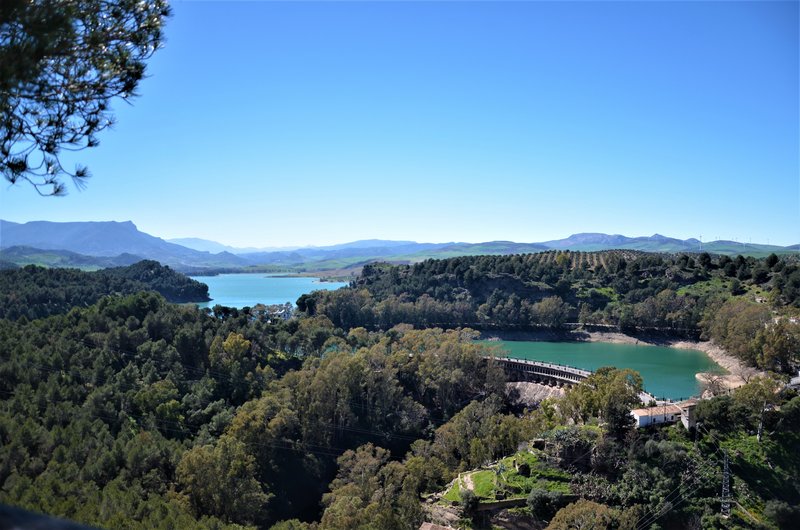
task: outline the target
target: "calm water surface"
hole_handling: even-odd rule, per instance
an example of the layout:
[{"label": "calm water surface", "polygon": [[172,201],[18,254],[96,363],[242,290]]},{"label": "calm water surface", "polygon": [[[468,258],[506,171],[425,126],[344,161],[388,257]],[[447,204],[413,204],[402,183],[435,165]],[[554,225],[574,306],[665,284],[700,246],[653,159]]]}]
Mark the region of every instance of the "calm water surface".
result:
[{"label": "calm water surface", "polygon": [[301,295],[316,290],[335,290],[348,284],[340,282],[321,282],[319,278],[303,277],[283,277],[262,273],[248,273],[246,274],[223,274],[215,276],[192,276],[197,280],[208,285],[212,301],[200,304],[199,307],[212,307],[218,304],[230,307],[240,308],[261,303],[268,305],[290,303],[294,304]]},{"label": "calm water surface", "polygon": [[614,366],[620,368],[630,368],[639,372],[643,377],[645,390],[659,397],[668,397],[674,399],[696,395],[700,390],[700,386],[695,377],[695,373],[707,371],[723,371],[705,353],[695,350],[686,350],[666,347],[592,342],[488,341],[482,341],[486,344],[497,346],[501,350],[496,354],[515,358],[535,360],[572,366],[593,371],[602,366]]}]

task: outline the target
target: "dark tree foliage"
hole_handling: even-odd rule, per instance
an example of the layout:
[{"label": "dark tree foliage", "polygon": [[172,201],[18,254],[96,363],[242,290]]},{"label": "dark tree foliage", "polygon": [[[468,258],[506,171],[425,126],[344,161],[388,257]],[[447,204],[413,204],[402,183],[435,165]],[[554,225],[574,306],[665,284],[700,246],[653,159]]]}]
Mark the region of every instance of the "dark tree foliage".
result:
[{"label": "dark tree foliage", "polygon": [[[510,329],[561,328],[568,324],[611,326],[630,332],[644,331],[696,337],[700,332],[700,322],[709,306],[731,295],[731,290],[758,287],[774,292],[776,303],[782,306],[800,304],[800,272],[791,258],[769,260],[738,257],[734,260],[724,257],[652,254],[629,251],[577,252],[550,251],[536,254],[497,256],[474,256],[426,261],[412,265],[367,264],[351,288],[305,295],[297,302],[302,312],[327,315],[336,326],[387,329],[399,323],[407,323],[422,327],[450,327],[467,326],[478,329]],[[725,274],[728,264],[734,268],[733,280]]]},{"label": "dark tree foliage", "polygon": [[[702,424],[691,436],[680,427],[638,432],[614,426],[633,373],[619,380],[608,370],[577,394],[588,425],[564,427],[567,402],[516,415],[507,400],[503,373],[488,361],[474,331],[396,327],[383,332],[338,328],[325,314],[273,321],[263,311],[216,306],[211,312],[169,303],[153,292],[101,298],[97,303],[41,319],[0,320],[0,502],[104,527],[149,528],[224,528],[229,524],[279,528],[328,530],[418,528],[424,516],[421,495],[441,491],[458,475],[517,452],[523,442],[544,438],[544,450],[533,449],[526,475],[553,478],[565,496],[537,493],[529,504],[542,519],[572,499],[585,498],[607,507],[554,514],[551,521],[597,516],[619,528],[636,528],[646,515],[660,514],[658,524],[671,528],[695,526],[700,515],[718,510],[719,469],[715,461],[723,444],[731,450],[734,491],[742,493],[737,502],[766,504],[763,515],[779,525],[790,519],[800,496],[792,478],[800,473],[796,450],[797,398],[776,394],[767,380],[755,380],[729,397],[701,402],[696,411]],[[757,445],[754,433],[766,398],[775,408],[764,415],[764,439]],[[148,266],[118,274],[142,279],[148,277]],[[674,491],[693,491],[690,499],[678,506]],[[536,480],[533,489],[546,489],[556,483]],[[515,492],[525,499],[531,490]]]},{"label": "dark tree foliage", "polygon": [[702,423],[705,428],[716,430],[722,432],[730,432],[748,426],[747,419],[747,412],[744,407],[729,396],[719,396],[713,399],[701,401],[696,408],[697,420]]},{"label": "dark tree foliage", "polygon": [[16,269],[0,270],[0,318],[16,319],[24,317],[30,320],[69,311],[73,307],[85,307],[96,302],[103,296],[111,294],[125,295],[143,291],[156,291],[169,301],[179,303],[208,301],[208,287],[203,284],[154,261],[146,260],[127,267],[112,268],[94,272],[85,272],[74,269],[48,269],[31,265]]},{"label": "dark tree foliage", "polygon": [[[415,440],[438,438],[437,447],[457,445],[481,427],[481,441],[462,451],[470,463],[510,452],[526,437],[523,419],[503,414],[504,383],[499,369],[483,360],[484,348],[473,342],[474,332],[398,329],[386,334],[334,328],[326,317],[276,322],[257,312],[216,307],[213,313],[171,304],[153,292],[123,296],[109,296],[88,307],[37,320],[0,321],[0,501],[105,527],[217,527],[230,522],[268,527],[274,522],[295,517],[318,518],[323,493],[337,472],[336,458],[370,441],[384,447],[381,454],[403,455]],[[380,480],[364,485],[376,490],[353,494],[351,482],[358,477],[343,470],[326,507],[334,512],[358,498],[364,500],[365,522],[379,508],[385,529],[419,523],[418,494],[443,486],[462,464],[461,459],[436,452],[427,458],[411,458],[409,465],[380,461]],[[474,400],[479,400],[483,427],[474,425],[474,414],[448,427],[448,420]],[[337,518],[330,517],[329,528],[345,528]],[[378,491],[384,500],[373,506]]]},{"label": "dark tree foliage", "polygon": [[166,0],[3,0],[0,4],[0,171],[8,182],[28,181],[41,195],[62,195],[65,191],[63,176],[70,176],[81,187],[89,172],[80,165],[73,171],[63,167],[60,158],[62,151],[75,151],[98,145],[97,134],[114,123],[109,104],[114,97],[130,100],[145,74],[145,63],[163,42],[162,27],[169,10]]},{"label": "dark tree foliage", "polygon": [[550,491],[539,489],[533,489],[527,497],[526,503],[533,515],[538,519],[548,520],[552,518],[558,510],[564,504],[563,495],[559,492]]},{"label": "dark tree foliage", "polygon": [[773,275],[773,286],[781,304],[800,308],[800,266],[797,262],[785,264],[780,260],[774,268],[776,271]]},{"label": "dark tree foliage", "polygon": [[164,266],[154,260],[144,260],[129,266],[109,268],[99,271],[99,275],[112,278],[141,283],[165,297],[168,301],[178,303],[208,301],[208,289],[206,285],[175,271],[168,266]]}]

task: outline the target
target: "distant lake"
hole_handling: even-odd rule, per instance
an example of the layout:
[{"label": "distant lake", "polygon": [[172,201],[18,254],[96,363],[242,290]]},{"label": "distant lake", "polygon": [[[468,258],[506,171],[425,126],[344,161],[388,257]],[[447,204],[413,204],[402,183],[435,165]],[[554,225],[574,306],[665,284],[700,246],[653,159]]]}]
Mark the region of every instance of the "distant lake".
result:
[{"label": "distant lake", "polygon": [[498,354],[513,358],[535,360],[571,366],[592,371],[603,366],[614,366],[620,368],[628,368],[638,371],[643,377],[645,390],[658,397],[666,397],[674,399],[696,395],[700,390],[700,385],[694,375],[699,372],[713,371],[722,372],[721,368],[704,353],[699,351],[655,346],[593,342],[494,341],[481,341],[487,345],[496,345],[502,349]]},{"label": "distant lake", "polygon": [[307,277],[287,277],[273,274],[257,273],[245,274],[223,274],[215,276],[192,276],[192,278],[208,285],[211,301],[199,304],[199,307],[212,307],[217,304],[236,308],[251,307],[259,303],[268,305],[289,303],[294,304],[301,295],[316,290],[334,290],[349,284],[341,282],[322,282],[319,278]]}]

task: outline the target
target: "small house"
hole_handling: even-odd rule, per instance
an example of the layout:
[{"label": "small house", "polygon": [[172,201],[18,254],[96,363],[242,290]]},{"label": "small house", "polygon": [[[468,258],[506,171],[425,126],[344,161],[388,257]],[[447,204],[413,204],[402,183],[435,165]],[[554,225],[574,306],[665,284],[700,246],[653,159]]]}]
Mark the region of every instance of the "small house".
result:
[{"label": "small house", "polygon": [[673,423],[679,420],[681,416],[681,409],[674,404],[670,403],[646,408],[635,409],[630,412],[634,417],[636,427],[645,427],[651,425]]},{"label": "small house", "polygon": [[695,409],[697,402],[696,398],[676,403],[665,403],[652,407],[636,409],[631,411],[636,423],[636,427],[645,427],[650,425],[674,423],[680,421],[687,430],[694,427],[696,422],[695,417]]}]

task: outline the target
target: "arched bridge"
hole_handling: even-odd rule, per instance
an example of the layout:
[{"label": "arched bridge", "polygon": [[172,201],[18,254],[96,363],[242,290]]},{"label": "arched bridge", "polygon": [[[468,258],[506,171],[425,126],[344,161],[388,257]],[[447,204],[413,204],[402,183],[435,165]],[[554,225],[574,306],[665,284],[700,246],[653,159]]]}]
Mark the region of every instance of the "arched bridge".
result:
[{"label": "arched bridge", "polygon": [[575,385],[590,376],[593,372],[577,368],[545,362],[510,358],[506,357],[495,357],[494,361],[504,368],[509,381],[524,381],[535,382],[559,386],[570,385]]},{"label": "arched bridge", "polygon": [[[508,381],[513,382],[523,381],[540,383],[558,387],[575,385],[590,376],[593,372],[573,367],[538,361],[501,357],[489,357],[485,359],[492,359],[504,368]],[[673,402],[669,399],[659,399],[645,391],[639,393],[640,400],[646,404],[652,402],[660,404]]]}]

